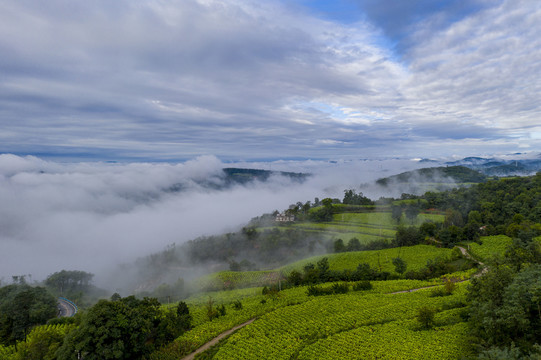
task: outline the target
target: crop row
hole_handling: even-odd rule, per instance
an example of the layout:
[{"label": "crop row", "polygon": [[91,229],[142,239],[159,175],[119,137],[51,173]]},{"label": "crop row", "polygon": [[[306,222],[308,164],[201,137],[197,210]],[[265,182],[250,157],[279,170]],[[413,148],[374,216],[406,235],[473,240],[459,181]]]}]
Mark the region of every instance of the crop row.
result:
[{"label": "crop row", "polygon": [[407,263],[407,270],[419,270],[424,267],[429,259],[433,259],[437,257],[448,257],[451,253],[451,249],[440,248],[424,245],[418,245],[411,247],[396,248],[374,251],[350,252],[318,256],[302,260],[273,271],[246,271],[240,272],[224,271],[208,275],[198,279],[195,284],[197,288],[207,290],[227,290],[239,288],[250,287],[263,286],[271,284],[276,284],[280,278],[280,274],[285,275],[289,274],[293,270],[302,271],[303,267],[309,263],[315,264],[324,257],[328,257],[330,269],[339,271],[348,270],[354,271],[360,263],[366,263],[375,269],[395,273],[395,267],[392,263],[393,258],[400,257]]},{"label": "crop row", "polygon": [[482,244],[474,243],[470,243],[468,247],[469,252],[475,257],[483,261],[490,260],[491,257],[498,255],[503,256],[507,247],[511,244],[512,240],[508,236],[502,235],[498,235],[496,236],[485,236],[480,238]]},{"label": "crop row", "polygon": [[297,270],[301,271],[306,264],[311,263],[315,264],[324,257],[328,257],[330,269],[342,271],[348,269],[354,271],[360,263],[368,263],[372,268],[393,273],[395,268],[392,262],[392,258],[401,257],[407,264],[407,270],[418,270],[424,267],[428,260],[438,257],[447,257],[451,255],[451,249],[441,248],[425,245],[418,245],[414,246],[373,251],[350,252],[334,254],[330,254],[312,257],[285,266],[280,269],[283,273],[288,274],[293,270]]},{"label": "crop row", "polygon": [[309,229],[329,231],[338,233],[345,232],[355,232],[363,234],[374,235],[384,237],[393,237],[395,234],[395,230],[381,228],[365,227],[361,225],[353,224],[324,223],[299,223],[292,226],[300,228],[304,230]]},{"label": "crop row", "polygon": [[244,271],[240,272],[228,271],[222,271],[199,278],[196,282],[197,288],[207,290],[225,290],[242,287],[253,287],[269,285],[277,282],[280,277],[279,273],[275,271]]},{"label": "crop row", "polygon": [[[262,296],[261,287],[255,288],[239,289],[228,291],[220,291],[201,293],[186,300],[193,318],[193,329],[187,332],[177,340],[191,348],[195,349],[224,331],[229,329],[248,320],[283,308],[301,304],[314,299],[307,296],[307,286],[284,290],[272,296]],[[356,294],[358,296],[384,294],[442,284],[441,280],[426,281],[410,280],[392,280],[390,281],[372,281],[373,289]],[[210,321],[207,316],[208,299],[212,299],[214,306],[225,305],[227,310],[226,315]],[[243,305],[242,310],[235,310],[232,304],[239,299]]]},{"label": "crop row", "polygon": [[244,358],[249,359],[289,359],[306,347],[320,340],[339,333],[370,325],[383,324],[394,321],[414,318],[420,306],[430,305],[438,308],[447,302],[454,301],[462,298],[464,291],[459,291],[454,295],[447,297],[430,297],[429,290],[391,295],[381,295],[353,293],[342,295],[324,296],[296,305],[284,307],[263,316],[250,325],[240,330],[229,338],[228,342],[222,346],[216,355],[216,359]]},{"label": "crop row", "polygon": [[319,341],[302,349],[298,355],[298,360],[309,359],[389,359],[458,359],[468,355],[471,351],[468,340],[468,329],[467,324],[463,322],[428,330],[415,329],[417,325],[414,320],[407,320],[375,325],[365,326],[349,331],[343,332]]}]

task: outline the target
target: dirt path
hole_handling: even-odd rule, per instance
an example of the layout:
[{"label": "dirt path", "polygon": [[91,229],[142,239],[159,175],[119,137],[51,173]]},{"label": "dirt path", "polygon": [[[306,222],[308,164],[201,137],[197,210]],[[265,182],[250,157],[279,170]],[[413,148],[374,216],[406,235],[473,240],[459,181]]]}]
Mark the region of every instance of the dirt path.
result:
[{"label": "dirt path", "polygon": [[[460,246],[457,246],[460,250],[464,257],[465,257],[472,260],[473,261],[478,263],[482,268],[481,272],[480,272],[476,274],[472,276],[476,277],[480,276],[485,273],[488,269],[485,265],[485,264],[475,259],[470,255],[466,249]],[[431,285],[433,286],[429,286],[413,289],[400,291],[389,293],[390,294],[395,294],[411,292],[434,287],[439,285]],[[469,280],[467,279],[463,280],[457,282],[463,282]]]},{"label": "dirt path", "polygon": [[195,356],[196,355],[203,352],[207,350],[211,347],[215,345],[221,340],[226,337],[230,335],[237,330],[251,323],[257,319],[253,318],[222,333],[213,339],[206,343],[195,351],[180,360],[193,360]]},{"label": "dirt path", "polygon": [[429,286],[418,288],[413,289],[405,290],[389,293],[386,294],[394,294],[405,293],[412,292],[424,289],[432,288],[440,285],[432,285],[430,286]]},{"label": "dirt path", "polygon": [[488,271],[488,267],[483,263],[480,261],[475,259],[470,255],[466,249],[460,246],[457,246],[465,257],[470,259],[479,264],[482,268],[481,272],[478,272],[480,273],[474,275],[474,277],[478,277],[487,272]]}]

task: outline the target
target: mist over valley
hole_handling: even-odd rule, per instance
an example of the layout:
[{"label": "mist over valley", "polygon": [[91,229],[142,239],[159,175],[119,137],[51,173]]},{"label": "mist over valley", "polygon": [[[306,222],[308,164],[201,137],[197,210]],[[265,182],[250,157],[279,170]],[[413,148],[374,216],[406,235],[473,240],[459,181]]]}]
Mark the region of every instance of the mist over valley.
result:
[{"label": "mist over valley", "polygon": [[[5,154],[0,156],[0,248],[0,277],[8,283],[12,275],[31,274],[33,279],[40,280],[52,273],[64,269],[78,269],[96,273],[95,283],[105,286],[117,265],[160,250],[173,243],[179,244],[202,235],[209,235],[238,230],[253,217],[276,210],[282,211],[297,201],[311,201],[316,197],[342,197],[345,188],[356,188],[381,176],[413,169],[420,166],[419,162],[406,160],[333,162],[319,161],[259,163],[237,163],[234,167],[267,169],[277,173],[260,181],[256,178],[246,182],[234,181],[232,177],[224,175],[223,168],[232,168],[232,164],[224,164],[214,156],[203,156],[187,162],[174,164],[154,163],[63,163]],[[300,180],[279,171],[310,174]],[[382,195],[376,188],[371,188],[369,196],[377,198]]]}]

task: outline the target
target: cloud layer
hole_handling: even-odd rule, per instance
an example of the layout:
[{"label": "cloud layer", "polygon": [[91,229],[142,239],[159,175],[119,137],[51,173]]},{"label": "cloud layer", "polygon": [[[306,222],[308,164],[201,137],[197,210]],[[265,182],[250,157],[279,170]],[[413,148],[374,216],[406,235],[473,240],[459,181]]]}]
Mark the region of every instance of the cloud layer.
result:
[{"label": "cloud layer", "polygon": [[400,12],[407,21],[392,27],[386,20],[393,19],[398,10],[368,1],[361,2],[366,15],[354,23],[316,16],[317,12],[280,1],[263,2],[246,0],[127,1],[79,1],[51,0],[46,3],[27,0],[0,3],[0,127],[0,152],[77,158],[151,160],[188,159],[201,154],[216,154],[223,160],[297,158],[351,158],[404,155],[481,154],[539,148],[540,57],[541,4],[528,0],[476,1],[464,9],[455,1],[414,14],[426,1],[408,2],[411,6]]},{"label": "cloud layer", "polygon": [[[257,183],[219,190],[211,190],[198,185],[202,181],[212,179],[218,183],[223,165],[216,157],[206,156],[178,164],[129,163],[125,164],[89,163],[60,163],[42,160],[35,157],[20,157],[12,155],[0,155],[0,263],[0,278],[9,283],[12,275],[32,274],[34,279],[40,280],[52,273],[64,269],[89,271],[97,274],[97,281],[103,283],[116,264],[133,261],[138,257],[162,250],[169,244],[183,242],[199,236],[234,231],[254,217],[273,211],[287,209],[290,204],[312,200],[316,197],[342,197],[344,188],[354,188],[381,175],[399,172],[419,167],[419,163],[408,161],[369,161],[332,163],[326,162],[279,162],[259,164],[234,164],[241,167],[264,168],[275,170],[300,170],[316,174],[302,185],[278,176],[267,183]],[[172,192],[168,189],[182,183],[182,192]],[[374,189],[370,195],[377,198],[380,194]]]}]

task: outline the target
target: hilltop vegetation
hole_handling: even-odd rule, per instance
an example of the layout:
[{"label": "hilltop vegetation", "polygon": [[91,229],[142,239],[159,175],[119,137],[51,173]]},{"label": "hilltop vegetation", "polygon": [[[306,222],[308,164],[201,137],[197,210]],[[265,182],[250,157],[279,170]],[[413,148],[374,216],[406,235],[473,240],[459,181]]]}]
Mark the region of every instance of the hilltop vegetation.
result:
[{"label": "hilltop vegetation", "polygon": [[448,166],[442,167],[424,168],[412,171],[405,172],[400,174],[377,180],[376,183],[383,186],[388,186],[392,184],[405,183],[425,182],[430,183],[479,183],[487,181],[487,176],[477,171],[464,166]]}]

